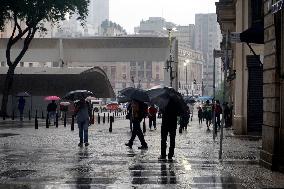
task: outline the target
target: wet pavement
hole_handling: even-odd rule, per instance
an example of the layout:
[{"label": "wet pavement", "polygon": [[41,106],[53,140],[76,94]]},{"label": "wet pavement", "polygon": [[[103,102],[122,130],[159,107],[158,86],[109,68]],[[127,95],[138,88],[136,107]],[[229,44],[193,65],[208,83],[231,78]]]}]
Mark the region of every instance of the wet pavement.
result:
[{"label": "wet pavement", "polygon": [[129,120],[116,119],[113,126],[113,132],[109,134],[109,124],[91,125],[89,133],[90,146],[81,148],[77,147],[78,141],[78,131],[75,125],[75,131],[70,131],[70,124],[65,127],[61,124],[57,127],[45,128],[45,120],[39,120],[39,129],[35,131],[33,121],[27,121],[21,122],[8,120],[4,121],[0,120],[0,188],[10,189],[19,188],[23,189],[76,188],[273,188],[279,188],[284,187],[284,174],[277,172],[272,172],[259,166],[259,154],[261,147],[261,138],[255,137],[239,137],[233,135],[231,129],[225,129],[223,161],[218,160],[219,136],[214,143],[211,131],[207,131],[205,124],[199,126],[195,118],[187,130],[180,135],[177,130],[175,157],[174,162],[158,161],[160,150],[160,119],[158,119],[158,129],[151,131],[147,128],[145,139],[149,146],[149,150],[138,150],[139,142],[137,137],[132,150],[123,145],[130,139]]}]

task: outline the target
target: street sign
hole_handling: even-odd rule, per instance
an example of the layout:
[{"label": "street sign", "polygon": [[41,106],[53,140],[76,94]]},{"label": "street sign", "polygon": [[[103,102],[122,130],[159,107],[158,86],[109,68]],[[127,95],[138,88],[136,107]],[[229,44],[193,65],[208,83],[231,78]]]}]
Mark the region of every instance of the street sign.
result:
[{"label": "street sign", "polygon": [[[218,50],[214,49],[213,52],[214,59],[215,58],[221,58],[225,56],[225,51],[223,50]],[[232,50],[228,50],[228,57],[231,58],[232,58]]]},{"label": "street sign", "polygon": [[281,10],[283,6],[284,0],[280,0],[278,1],[271,6],[271,10],[272,14],[274,14]]}]

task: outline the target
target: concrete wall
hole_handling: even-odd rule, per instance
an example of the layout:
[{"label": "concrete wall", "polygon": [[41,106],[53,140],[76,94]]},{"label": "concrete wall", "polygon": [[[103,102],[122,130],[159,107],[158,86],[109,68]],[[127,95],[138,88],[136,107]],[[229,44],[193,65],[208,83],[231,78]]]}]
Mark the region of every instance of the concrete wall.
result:
[{"label": "concrete wall", "polygon": [[[283,17],[283,11],[276,14],[271,14],[270,11],[271,0],[264,0],[264,10],[265,14],[264,21],[264,26],[265,30],[264,35],[265,45],[264,49],[263,80],[263,98],[264,96],[263,107],[264,110],[263,115],[262,149],[260,155],[261,159],[260,163],[264,166],[270,169],[275,170],[279,170],[284,171],[284,131],[283,124],[284,110],[283,106],[284,94],[283,79],[280,78],[280,71],[279,66],[283,67],[283,22],[282,25],[282,31],[277,31],[281,33],[281,38],[276,38],[275,32],[277,28],[275,26],[274,17]],[[282,46],[282,53],[281,50],[281,46],[278,52],[276,51],[277,45],[276,41],[280,42],[281,40]],[[280,58],[281,58],[280,62],[277,62],[277,53],[281,54]]]}]

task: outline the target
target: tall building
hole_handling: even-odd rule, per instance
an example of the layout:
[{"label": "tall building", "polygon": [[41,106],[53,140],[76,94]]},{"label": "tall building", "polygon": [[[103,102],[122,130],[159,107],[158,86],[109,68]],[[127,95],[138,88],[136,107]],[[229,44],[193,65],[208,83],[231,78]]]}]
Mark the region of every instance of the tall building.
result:
[{"label": "tall building", "polygon": [[180,44],[182,43],[183,45],[187,45],[191,48],[195,47],[194,46],[194,36],[195,26],[194,24],[190,24],[186,26],[176,26],[177,30],[174,35],[176,37],[177,37]]},{"label": "tall building", "polygon": [[[178,41],[178,84],[179,92],[185,95],[203,95],[202,86],[202,66],[204,61],[202,53],[198,51],[193,50],[194,40],[194,25],[192,24],[185,26],[178,26],[171,22],[167,22],[164,18],[160,17],[149,17],[149,19],[145,21],[142,20],[139,27],[136,27],[135,30],[136,35],[147,35],[164,36],[168,36],[168,31],[164,28],[176,28],[176,31],[172,31],[172,37],[176,37]],[[163,67],[159,67],[162,73],[164,71]]]},{"label": "tall building", "polygon": [[[194,46],[195,50],[203,52],[204,60],[205,58],[205,63],[203,66],[203,73],[204,93],[208,95],[212,95],[213,93],[213,57],[213,49],[220,49],[220,43],[222,39],[220,30],[219,25],[217,22],[217,17],[216,13],[211,13],[207,14],[196,14],[195,17],[195,39]],[[221,82],[221,60],[216,59],[216,67],[215,71],[216,75],[216,86],[218,89],[218,87]]]},{"label": "tall building", "polygon": [[100,27],[103,21],[108,20],[109,20],[109,0],[90,0],[89,9],[89,14],[87,18],[87,22],[92,25],[95,31],[95,34],[98,35],[100,31]]}]

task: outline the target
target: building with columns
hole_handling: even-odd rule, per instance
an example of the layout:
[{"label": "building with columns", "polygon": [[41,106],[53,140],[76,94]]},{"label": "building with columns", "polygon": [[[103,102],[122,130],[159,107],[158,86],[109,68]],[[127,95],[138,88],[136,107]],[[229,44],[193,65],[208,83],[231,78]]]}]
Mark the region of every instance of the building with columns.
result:
[{"label": "building with columns", "polygon": [[[284,50],[283,46],[284,42],[284,26],[283,21],[284,15],[283,10],[274,4],[281,1],[263,0],[220,0],[216,4],[218,19],[223,35],[227,32],[238,32],[242,43],[232,43],[228,46],[233,50],[233,55],[230,61],[230,66],[227,75],[232,71],[236,70],[236,78],[228,83],[229,93],[230,99],[234,100],[234,118],[233,127],[236,134],[246,134],[244,135],[258,134],[262,135],[262,148],[260,152],[260,164],[272,170],[284,171],[284,129],[283,125],[284,121],[284,96],[283,77],[284,73],[283,64]],[[254,39],[256,35],[262,35],[262,44],[251,44],[251,50],[245,42]],[[250,36],[250,38],[242,38],[246,35]],[[225,49],[223,44],[222,49]]]}]

